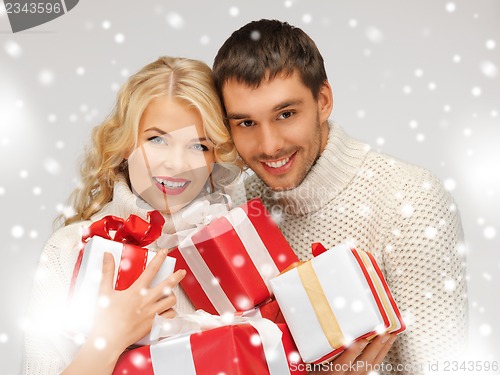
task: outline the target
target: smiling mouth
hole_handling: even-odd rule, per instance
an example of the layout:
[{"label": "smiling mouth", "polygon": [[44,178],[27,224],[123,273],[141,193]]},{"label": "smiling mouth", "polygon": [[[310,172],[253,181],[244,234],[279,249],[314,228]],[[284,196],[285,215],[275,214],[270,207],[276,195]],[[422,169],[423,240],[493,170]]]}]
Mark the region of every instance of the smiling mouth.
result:
[{"label": "smiling mouth", "polygon": [[187,188],[191,181],[186,179],[178,178],[162,177],[164,178],[156,177],[152,177],[155,184],[164,194],[171,195],[175,195],[180,194]]},{"label": "smiling mouth", "polygon": [[274,175],[277,175],[286,173],[290,168],[293,163],[294,160],[297,152],[294,152],[293,154],[288,157],[282,159],[271,161],[261,161],[261,163],[265,170],[270,173]]}]

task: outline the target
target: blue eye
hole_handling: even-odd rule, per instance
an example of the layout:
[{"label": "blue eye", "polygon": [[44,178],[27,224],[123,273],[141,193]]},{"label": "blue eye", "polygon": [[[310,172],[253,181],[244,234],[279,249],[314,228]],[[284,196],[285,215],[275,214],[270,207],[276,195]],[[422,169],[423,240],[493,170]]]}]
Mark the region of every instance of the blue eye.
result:
[{"label": "blue eye", "polygon": [[195,144],[191,147],[195,150],[204,152],[209,151],[209,148],[206,146],[202,144]]},{"label": "blue eye", "polygon": [[148,138],[148,141],[154,144],[166,144],[166,142],[162,137],[158,136],[155,136]]}]

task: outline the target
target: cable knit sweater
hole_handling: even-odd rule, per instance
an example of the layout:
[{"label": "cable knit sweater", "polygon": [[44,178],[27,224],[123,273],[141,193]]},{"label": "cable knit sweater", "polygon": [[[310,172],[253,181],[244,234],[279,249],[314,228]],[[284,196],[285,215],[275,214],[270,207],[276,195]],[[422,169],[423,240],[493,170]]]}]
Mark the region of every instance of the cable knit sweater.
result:
[{"label": "cable knit sweater", "polygon": [[271,191],[255,174],[246,180],[246,199],[260,196],[268,209],[276,219],[283,233],[301,260],[311,259],[311,242],[322,242],[327,248],[343,242],[348,242],[358,249],[371,252],[379,262],[408,327],[406,332],[400,335],[386,358],[395,374],[398,363],[407,366],[406,371],[400,365],[398,373],[418,374],[420,365],[428,366],[428,361],[445,359],[458,354],[464,348],[467,326],[467,308],[463,233],[457,208],[439,181],[426,170],[373,151],[366,145],[347,136],[337,124],[331,124],[327,146],[300,186],[288,191],[278,193]]},{"label": "cable knit sweater", "polygon": [[[42,253],[36,273],[28,310],[29,325],[24,338],[23,374],[36,375],[52,375],[61,373],[71,362],[76,355],[81,343],[76,340],[65,335],[63,326],[65,321],[70,318],[64,314],[73,270],[81,245],[82,228],[89,225],[107,215],[114,215],[119,217],[126,218],[132,213],[146,219],[146,212],[153,210],[148,204],[133,194],[125,181],[121,180],[115,184],[113,200],[88,221],[71,224],[58,230],[51,236]],[[182,220],[182,210],[173,215],[165,217],[166,221],[162,232],[171,234],[191,227]],[[178,313],[194,313],[194,308],[181,288],[177,287],[174,291],[177,297],[177,303],[175,308]],[[153,251],[158,250],[157,242],[146,247]]]}]

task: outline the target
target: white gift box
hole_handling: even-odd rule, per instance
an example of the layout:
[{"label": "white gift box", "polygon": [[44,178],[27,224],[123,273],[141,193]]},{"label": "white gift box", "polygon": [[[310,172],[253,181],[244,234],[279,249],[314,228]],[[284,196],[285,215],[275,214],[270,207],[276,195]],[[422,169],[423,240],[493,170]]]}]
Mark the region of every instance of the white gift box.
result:
[{"label": "white gift box", "polygon": [[357,259],[353,250],[346,245],[339,245],[284,273],[271,280],[272,289],[301,356],[304,362],[319,363],[334,357],[344,350],[344,346],[355,340],[372,336],[386,331],[390,324],[388,317],[372,280],[363,271],[363,262]]},{"label": "white gift box", "polygon": [[[114,259],[115,266],[114,281],[115,289],[119,290],[126,289],[144,270],[156,253],[138,246],[120,243],[97,236],[93,236],[86,244],[79,259],[76,264],[70,291],[69,305],[70,309],[70,316],[69,329],[76,333],[87,335],[92,327],[94,312],[98,302],[98,294],[102,278],[103,260],[105,252],[111,253]],[[167,257],[150,285],[152,287],[163,281],[173,272],[175,265],[175,258]],[[143,345],[149,343],[148,337],[137,343]]]}]

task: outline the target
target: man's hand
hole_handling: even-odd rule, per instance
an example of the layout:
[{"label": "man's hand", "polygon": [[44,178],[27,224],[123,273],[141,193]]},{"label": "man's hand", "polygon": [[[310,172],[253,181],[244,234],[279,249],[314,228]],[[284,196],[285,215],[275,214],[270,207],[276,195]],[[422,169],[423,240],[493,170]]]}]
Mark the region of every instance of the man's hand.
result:
[{"label": "man's hand", "polygon": [[371,343],[365,340],[355,342],[333,361],[326,365],[317,365],[319,369],[320,367],[329,369],[313,371],[308,374],[315,375],[325,374],[336,375],[350,374],[363,375],[367,374],[375,368],[375,366],[380,364],[392,346],[397,336],[396,334],[384,334],[374,339]]}]

